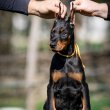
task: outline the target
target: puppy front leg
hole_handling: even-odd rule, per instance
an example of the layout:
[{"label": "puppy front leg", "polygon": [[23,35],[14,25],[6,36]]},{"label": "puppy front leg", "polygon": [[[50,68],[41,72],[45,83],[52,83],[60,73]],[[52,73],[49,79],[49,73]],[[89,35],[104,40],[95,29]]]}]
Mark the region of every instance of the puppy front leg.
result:
[{"label": "puppy front leg", "polygon": [[83,96],[82,98],[83,108],[82,110],[91,110],[90,103],[89,91],[87,83],[86,82],[82,84],[82,88]]},{"label": "puppy front leg", "polygon": [[86,110],[86,102],[84,96],[82,98],[82,103],[83,107],[82,110]]},{"label": "puppy front leg", "polygon": [[53,105],[53,110],[56,110],[55,103],[55,97],[53,97],[53,102],[52,107]]},{"label": "puppy front leg", "polygon": [[51,94],[50,97],[49,101],[50,99],[50,105],[49,103],[50,107],[49,105],[49,110],[56,110],[55,103],[55,99],[54,95],[53,86],[51,86],[50,93]]}]

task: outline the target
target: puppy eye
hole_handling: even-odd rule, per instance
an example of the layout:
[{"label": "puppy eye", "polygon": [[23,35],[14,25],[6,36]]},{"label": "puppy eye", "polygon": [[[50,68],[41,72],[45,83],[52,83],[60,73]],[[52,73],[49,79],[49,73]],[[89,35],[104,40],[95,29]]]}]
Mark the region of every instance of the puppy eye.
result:
[{"label": "puppy eye", "polygon": [[64,35],[67,35],[67,33],[64,33]]},{"label": "puppy eye", "polygon": [[62,33],[63,35],[67,35],[67,32],[63,31]]}]

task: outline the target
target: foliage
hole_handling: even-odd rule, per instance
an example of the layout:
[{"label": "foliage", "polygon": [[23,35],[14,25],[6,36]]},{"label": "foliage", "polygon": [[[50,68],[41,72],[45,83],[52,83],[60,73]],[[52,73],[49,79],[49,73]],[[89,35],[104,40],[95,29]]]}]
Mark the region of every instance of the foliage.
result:
[{"label": "foliage", "polygon": [[16,98],[13,98],[9,99],[4,99],[0,100],[0,107],[24,107],[25,103],[25,100]]},{"label": "foliage", "polygon": [[[110,108],[110,98],[108,97],[109,98],[105,97],[98,98],[97,96],[97,99],[94,99],[92,96],[91,99],[91,110],[106,110],[107,107],[108,109],[109,110]],[[37,105],[36,110],[43,110],[43,108],[42,108],[44,103],[41,101],[37,103]]]},{"label": "foliage", "polygon": [[102,97],[104,98],[97,98],[97,100],[95,99],[91,99],[91,103],[92,107],[91,105],[92,110],[104,110],[105,109],[106,110],[106,108],[109,108],[108,110],[110,109],[110,102],[110,98],[106,98]]}]

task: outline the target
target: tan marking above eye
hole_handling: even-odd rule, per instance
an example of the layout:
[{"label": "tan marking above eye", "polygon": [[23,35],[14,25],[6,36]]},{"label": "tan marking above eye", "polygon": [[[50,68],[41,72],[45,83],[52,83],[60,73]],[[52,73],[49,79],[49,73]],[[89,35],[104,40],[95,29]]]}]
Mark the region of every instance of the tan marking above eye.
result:
[{"label": "tan marking above eye", "polygon": [[54,82],[56,82],[63,77],[64,77],[64,73],[63,73],[59,71],[54,71],[56,72],[52,73],[52,77]]},{"label": "tan marking above eye", "polygon": [[62,27],[61,26],[60,31],[64,31],[64,28]]},{"label": "tan marking above eye", "polygon": [[82,81],[82,73],[68,73],[68,76],[73,79],[80,82]]},{"label": "tan marking above eye", "polygon": [[62,27],[60,30],[60,33],[65,32],[65,31]]}]

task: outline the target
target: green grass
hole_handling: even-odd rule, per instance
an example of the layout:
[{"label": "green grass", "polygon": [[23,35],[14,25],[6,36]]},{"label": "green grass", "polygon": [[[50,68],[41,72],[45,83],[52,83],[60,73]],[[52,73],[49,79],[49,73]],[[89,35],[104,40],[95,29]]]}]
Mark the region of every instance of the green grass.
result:
[{"label": "green grass", "polygon": [[[104,95],[100,97],[96,95],[94,97],[92,94],[91,99],[91,107],[92,109],[90,110],[105,110],[107,109],[103,109],[106,108],[108,109],[106,110],[110,110],[110,98],[106,96],[104,96]],[[15,99],[13,100],[0,100],[0,107],[25,107],[25,100]],[[44,101],[39,101],[36,105],[36,110],[43,110]]]},{"label": "green grass", "polygon": [[[77,42],[82,53],[84,51],[97,52],[101,52],[103,49],[103,44],[99,43],[89,43],[81,41],[78,40]],[[88,51],[88,49],[89,49],[89,50]]]},{"label": "green grass", "polygon": [[36,106],[36,110],[43,110],[44,101],[43,103],[43,101],[39,101]]},{"label": "green grass", "polygon": [[[97,98],[96,99],[92,97],[91,100],[91,110],[104,110],[104,108],[108,108],[108,110],[110,109],[110,98],[109,97],[107,98],[108,97],[103,98],[105,97],[101,98],[103,97],[99,98],[96,96]],[[43,110],[43,106],[44,102],[41,101],[37,103],[37,105],[36,110]]]},{"label": "green grass", "polygon": [[92,110],[104,110],[104,108],[109,108],[110,110],[110,98],[108,97],[109,98],[105,97],[107,98],[102,97],[104,98],[98,98],[96,99],[92,98],[91,101],[91,106]]},{"label": "green grass", "polygon": [[40,41],[39,44],[38,50],[41,51],[47,51],[48,53],[49,49],[49,42],[47,41]]},{"label": "green grass", "polygon": [[16,98],[12,98],[14,99],[0,99],[0,107],[25,107],[25,100]]}]

